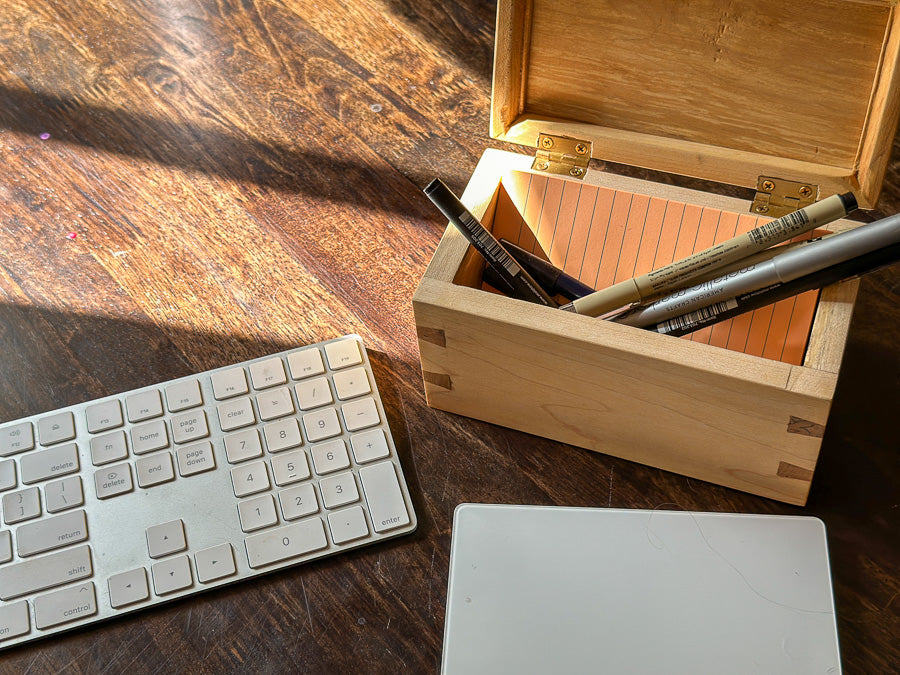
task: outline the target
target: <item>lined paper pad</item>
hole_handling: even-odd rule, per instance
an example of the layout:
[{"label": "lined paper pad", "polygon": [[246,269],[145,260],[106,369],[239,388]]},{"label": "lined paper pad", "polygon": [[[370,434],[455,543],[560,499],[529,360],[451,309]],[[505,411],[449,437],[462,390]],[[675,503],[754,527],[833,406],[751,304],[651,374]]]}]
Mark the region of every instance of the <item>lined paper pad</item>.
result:
[{"label": "lined paper pad", "polygon": [[[492,230],[497,239],[504,238],[546,259],[569,274],[598,290],[627,279],[646,273],[754,228],[769,219],[746,214],[740,214],[545,176],[515,171],[503,175]],[[818,291],[814,290],[697,331],[683,338],[796,365],[802,364],[818,298]]]}]

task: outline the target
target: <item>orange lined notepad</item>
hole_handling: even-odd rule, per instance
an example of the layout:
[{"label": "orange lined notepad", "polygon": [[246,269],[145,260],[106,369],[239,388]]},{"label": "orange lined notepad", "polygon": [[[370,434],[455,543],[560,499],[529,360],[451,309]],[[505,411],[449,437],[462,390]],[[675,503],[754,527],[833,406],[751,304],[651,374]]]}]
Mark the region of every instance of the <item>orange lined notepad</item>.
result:
[{"label": "orange lined notepad", "polygon": [[[529,173],[513,171],[502,177],[492,229],[496,237],[510,240],[542,257],[593,288],[600,289],[655,269],[749,230],[769,219],[746,214],[740,214]],[[797,365],[802,362],[818,299],[818,290],[813,290],[687,335],[686,339]]]}]

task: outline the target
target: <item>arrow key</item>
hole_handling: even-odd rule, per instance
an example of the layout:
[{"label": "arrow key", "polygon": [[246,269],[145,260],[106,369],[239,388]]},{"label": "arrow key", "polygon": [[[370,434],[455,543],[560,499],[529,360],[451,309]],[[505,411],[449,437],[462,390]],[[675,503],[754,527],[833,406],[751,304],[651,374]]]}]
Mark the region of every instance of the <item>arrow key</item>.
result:
[{"label": "arrow key", "polygon": [[142,567],[111,576],[108,580],[110,603],[113,608],[123,607],[147,599],[149,594],[146,570]]},{"label": "arrow key", "polygon": [[175,552],[184,551],[187,547],[183,522],[179,519],[147,528],[146,533],[149,556],[153,558],[159,558]]},{"label": "arrow key", "polygon": [[203,584],[218,579],[236,574],[235,560],[231,543],[225,543],[198,551],[195,555],[198,580]]},{"label": "arrow key", "polygon": [[155,593],[161,596],[187,588],[192,585],[191,565],[189,557],[185,555],[167,559],[153,564],[151,568],[151,572]]}]

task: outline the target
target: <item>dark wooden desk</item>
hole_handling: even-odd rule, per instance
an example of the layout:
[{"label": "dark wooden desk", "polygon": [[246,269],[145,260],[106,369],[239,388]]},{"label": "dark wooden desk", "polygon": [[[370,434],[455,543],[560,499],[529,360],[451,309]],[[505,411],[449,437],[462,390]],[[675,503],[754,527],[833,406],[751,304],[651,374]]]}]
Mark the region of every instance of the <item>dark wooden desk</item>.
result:
[{"label": "dark wooden desk", "polygon": [[[495,5],[469,0],[435,3],[365,0],[307,3],[291,0],[90,1],[86,0],[6,1],[0,8],[0,304],[0,420],[4,421],[356,331],[367,339],[421,522],[412,536],[4,652],[0,657],[3,672],[241,671],[370,672],[435,672],[440,662],[453,508],[465,501],[679,509],[817,515],[828,527],[842,651],[847,673],[887,673],[900,671],[900,471],[896,425],[900,395],[900,268],[877,272],[863,281],[841,378],[809,504],[796,508],[430,409],[424,401],[410,298],[445,225],[419,191],[436,174],[460,192],[484,147],[496,146],[487,134]],[[900,153],[896,145],[876,217],[900,212]],[[693,180],[650,176],[695,186]]]}]

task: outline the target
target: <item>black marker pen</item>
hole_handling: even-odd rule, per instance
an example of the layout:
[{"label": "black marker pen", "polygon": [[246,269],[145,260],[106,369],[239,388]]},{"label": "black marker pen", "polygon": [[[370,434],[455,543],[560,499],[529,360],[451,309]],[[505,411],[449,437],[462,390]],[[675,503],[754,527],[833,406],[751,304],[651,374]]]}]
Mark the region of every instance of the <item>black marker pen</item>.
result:
[{"label": "black marker pen", "polygon": [[501,239],[500,244],[532,277],[550,295],[562,295],[570,301],[587,295],[594,292],[593,288],[558,268],[550,262],[528,251],[505,239]]},{"label": "black marker pen", "polygon": [[426,195],[449,221],[454,224],[497,274],[496,286],[499,290],[512,297],[537,303],[554,308],[558,306],[550,297],[503,248],[492,234],[471,214],[447,186],[439,179],[434,179],[424,190]]}]

